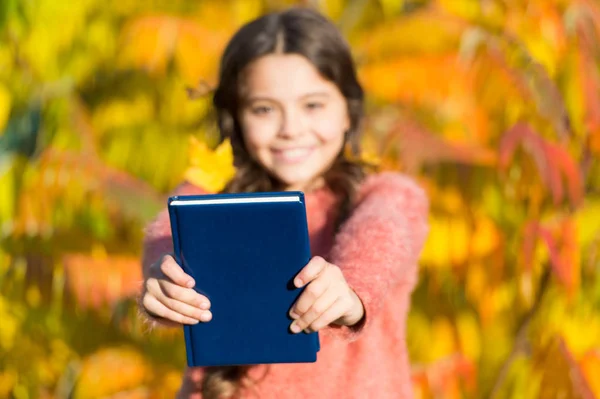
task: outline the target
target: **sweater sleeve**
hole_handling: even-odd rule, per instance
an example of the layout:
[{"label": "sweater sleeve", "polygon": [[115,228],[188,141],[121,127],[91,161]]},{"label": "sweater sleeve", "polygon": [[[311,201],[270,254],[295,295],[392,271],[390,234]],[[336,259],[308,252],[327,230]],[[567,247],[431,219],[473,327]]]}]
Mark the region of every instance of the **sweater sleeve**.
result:
[{"label": "sweater sleeve", "polygon": [[[172,239],[168,209],[165,207],[157,216],[154,220],[147,225],[145,230],[142,251],[142,274],[145,282],[149,271],[150,266],[161,258],[162,256],[173,252],[173,248]],[[138,297],[138,313],[142,321],[145,323],[148,330],[152,330],[159,325],[158,319],[146,312],[144,307],[141,302],[143,297],[145,288],[141,286]],[[183,182],[175,189],[171,195],[187,195],[202,194],[206,192],[199,187],[187,182]]]},{"label": "sweater sleeve", "polygon": [[[143,275],[145,279],[150,266],[158,260],[163,254],[173,253],[173,248],[170,223],[168,209],[164,208],[153,221],[149,223],[145,230],[142,253],[142,265]],[[188,182],[183,182],[175,189],[171,195],[189,195],[204,194],[207,192],[199,187]]]},{"label": "sweater sleeve", "polygon": [[362,301],[366,314],[359,323],[351,327],[332,325],[326,329],[326,333],[350,341],[356,340],[369,325],[372,319],[376,318],[388,291],[391,286],[399,285],[407,291],[406,300],[410,298],[410,294],[416,283],[418,275],[417,264],[428,230],[427,218],[428,210],[428,200],[424,191],[411,179],[402,175],[388,172],[369,177],[360,189],[358,202],[351,216],[341,227],[335,239],[330,258],[330,262],[341,268],[348,283]]}]

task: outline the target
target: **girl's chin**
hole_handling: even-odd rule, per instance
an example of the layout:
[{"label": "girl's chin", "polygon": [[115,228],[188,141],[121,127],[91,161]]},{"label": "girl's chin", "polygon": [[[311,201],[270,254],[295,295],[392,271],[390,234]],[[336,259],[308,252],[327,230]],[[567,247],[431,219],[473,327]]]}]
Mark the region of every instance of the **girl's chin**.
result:
[{"label": "girl's chin", "polygon": [[324,179],[321,177],[315,177],[317,178],[305,179],[279,179],[282,183],[282,188],[286,191],[298,191],[309,192],[316,189],[322,187],[324,183]]}]

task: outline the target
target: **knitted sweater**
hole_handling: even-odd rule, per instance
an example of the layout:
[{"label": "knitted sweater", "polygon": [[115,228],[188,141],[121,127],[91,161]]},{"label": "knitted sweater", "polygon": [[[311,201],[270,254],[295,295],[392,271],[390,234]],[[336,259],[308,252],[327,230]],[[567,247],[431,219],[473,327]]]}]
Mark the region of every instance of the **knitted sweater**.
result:
[{"label": "knitted sweater", "polygon": [[[250,377],[260,382],[254,387],[261,399],[312,398],[344,399],[385,398],[413,398],[405,333],[405,324],[411,293],[417,281],[417,261],[427,234],[428,201],[424,192],[409,178],[399,174],[388,172],[370,176],[359,187],[357,204],[350,216],[334,237],[335,221],[338,200],[328,189],[320,189],[305,195],[312,254],[321,256],[341,268],[348,283],[361,299],[365,309],[365,318],[354,327],[330,326],[320,331],[321,347],[316,363],[298,364],[279,364],[254,366],[250,371]],[[168,214],[165,209],[147,228],[144,248],[143,261],[145,268],[165,253],[172,252],[172,247]],[[203,372],[202,368],[187,368],[179,397],[201,399],[200,388]],[[203,190],[185,182],[176,190],[179,195],[199,193]],[[247,397],[256,397],[254,392],[248,392]]]}]

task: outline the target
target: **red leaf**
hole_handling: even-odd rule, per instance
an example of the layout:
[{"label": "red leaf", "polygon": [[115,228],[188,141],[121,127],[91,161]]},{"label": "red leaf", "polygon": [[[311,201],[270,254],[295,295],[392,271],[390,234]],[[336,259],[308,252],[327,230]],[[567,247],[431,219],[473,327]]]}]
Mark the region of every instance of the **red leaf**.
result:
[{"label": "red leaf", "polygon": [[572,204],[575,206],[581,204],[584,196],[582,178],[577,165],[569,153],[564,148],[557,144],[551,143],[546,143],[546,147],[548,154],[548,159],[556,163],[564,175],[568,188],[568,194]]},{"label": "red leaf", "polygon": [[578,166],[566,149],[558,144],[547,141],[526,124],[520,123],[514,126],[505,133],[500,141],[499,152],[500,166],[505,169],[513,158],[519,144],[521,144],[524,150],[532,156],[537,166],[542,181],[549,189],[555,205],[564,199],[563,178],[566,179],[569,199],[574,206],[580,205],[584,195],[582,178]]},{"label": "red leaf", "polygon": [[514,156],[517,148],[520,142],[523,147],[534,159],[543,182],[548,186],[555,204],[559,203],[563,196],[563,189],[561,180],[559,170],[554,167],[548,158],[546,141],[534,131],[529,125],[522,123],[518,123],[506,132],[502,137],[499,148],[500,156],[500,165],[504,168],[506,168]]},{"label": "red leaf", "polygon": [[409,172],[415,172],[424,164],[434,164],[442,162],[452,162],[462,164],[479,165],[490,166],[496,164],[496,157],[493,151],[481,146],[470,146],[451,143],[437,136],[414,121],[403,118],[389,130],[387,137],[381,142],[384,149],[394,148],[393,142],[397,139],[399,143],[400,155],[405,168]]}]

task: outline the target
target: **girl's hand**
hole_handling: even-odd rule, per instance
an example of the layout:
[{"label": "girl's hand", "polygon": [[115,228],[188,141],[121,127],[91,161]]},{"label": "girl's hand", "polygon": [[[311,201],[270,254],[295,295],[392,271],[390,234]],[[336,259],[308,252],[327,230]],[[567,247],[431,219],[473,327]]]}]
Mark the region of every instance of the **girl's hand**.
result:
[{"label": "girl's hand", "polygon": [[317,256],[312,259],[301,271],[294,280],[294,285],[298,287],[307,286],[288,314],[295,320],[289,328],[294,334],[301,331],[310,332],[315,332],[332,323],[340,325],[352,326],[360,321],[364,315],[364,308],[361,301],[353,290],[348,285],[339,267],[329,263],[322,258]]},{"label": "girl's hand", "polygon": [[192,288],[196,282],[187,274],[183,270],[171,255],[164,255],[162,259],[151,265],[148,272],[143,285],[144,290],[141,300],[141,304],[149,315],[164,324],[170,325],[191,324],[196,324],[200,321],[207,322],[213,318],[210,310],[210,300],[197,292]]}]

